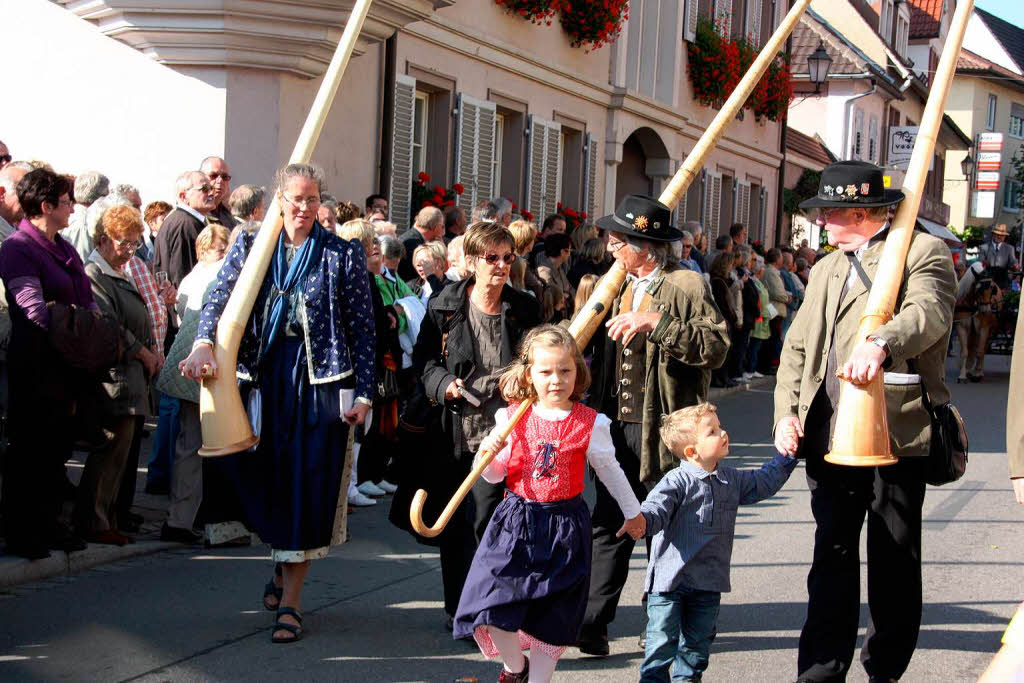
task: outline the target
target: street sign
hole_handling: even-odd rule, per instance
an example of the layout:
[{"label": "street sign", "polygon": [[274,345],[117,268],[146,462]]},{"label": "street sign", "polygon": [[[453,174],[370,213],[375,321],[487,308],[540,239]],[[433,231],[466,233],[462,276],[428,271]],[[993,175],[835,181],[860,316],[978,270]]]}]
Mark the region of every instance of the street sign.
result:
[{"label": "street sign", "polygon": [[979,136],[979,152],[997,152],[1001,151],[1003,143],[1003,133],[981,133]]},{"label": "street sign", "polygon": [[888,160],[890,164],[897,164],[909,162],[912,154],[919,128],[918,126],[896,126],[890,127]]},{"label": "street sign", "polygon": [[999,172],[987,171],[980,171],[975,174],[976,181],[975,184],[975,189],[980,190],[999,190],[1000,176]]},{"label": "street sign", "polygon": [[1001,168],[1001,154],[998,152],[979,152],[976,164],[976,170],[981,171],[999,171]]},{"label": "street sign", "polygon": [[993,218],[995,206],[995,192],[973,192],[972,197],[971,216],[979,218]]}]

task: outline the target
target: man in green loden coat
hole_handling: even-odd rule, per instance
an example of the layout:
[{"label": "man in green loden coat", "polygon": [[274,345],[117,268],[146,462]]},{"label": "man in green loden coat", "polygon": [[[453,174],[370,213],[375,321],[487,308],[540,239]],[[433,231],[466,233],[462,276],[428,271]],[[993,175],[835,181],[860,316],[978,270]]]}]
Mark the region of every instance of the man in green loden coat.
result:
[{"label": "man in green loden coat", "polygon": [[[597,220],[597,225],[611,233],[607,248],[630,274],[609,312],[606,336],[600,329],[594,336],[593,378],[588,403],[610,417],[617,458],[640,501],[647,496],[646,484],[655,484],[679,462],[660,441],[658,430],[662,415],[707,400],[712,370],[724,363],[730,343],[726,324],[702,275],[681,268],[672,253],[671,243],[680,240],[683,232],[672,226],[670,209],[650,197],[631,195],[622,200],[614,214]],[[593,516],[593,558],[589,601],[578,646],[583,653],[606,656],[609,651],[607,628],[614,618],[635,543],[629,536],[615,537],[623,522],[622,513],[608,492],[599,481]]]},{"label": "man in green loden coat", "polygon": [[[865,337],[858,337],[858,328],[885,243],[890,207],[903,199],[903,192],[884,189],[881,168],[864,162],[844,161],[825,167],[817,195],[800,206],[819,209],[818,223],[828,231],[830,244],[839,248],[814,265],[804,300],[785,339],[775,390],[775,444],[778,451],[806,458],[806,472],[816,526],[814,554],[808,578],[808,610],[799,645],[798,681],[844,681],[850,669],[857,637],[860,608],[860,533],[866,516],[869,618],[861,659],[871,681],[895,681],[905,672],[917,643],[922,607],[921,551],[921,513],[925,490],[923,463],[930,447],[930,417],[922,402],[922,380],[935,406],[950,401],[944,378],[944,364],[951,328],[956,283],[950,251],[940,239],[915,231],[906,260],[904,280],[892,319]],[[884,372],[890,438],[898,463],[883,467],[852,467],[825,463],[835,429],[841,375],[858,385],[869,381],[879,372]]]}]

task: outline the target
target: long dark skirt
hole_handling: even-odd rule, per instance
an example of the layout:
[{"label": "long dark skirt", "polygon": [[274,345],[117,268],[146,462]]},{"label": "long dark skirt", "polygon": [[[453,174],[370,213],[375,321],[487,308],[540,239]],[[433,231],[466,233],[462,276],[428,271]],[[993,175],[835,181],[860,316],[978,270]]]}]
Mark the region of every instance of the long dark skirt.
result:
[{"label": "long dark skirt", "polygon": [[589,588],[592,549],[590,513],[581,496],[553,503],[531,502],[509,492],[496,509],[473,560],[457,610],[453,634],[456,639],[474,635],[485,656],[494,657],[498,653],[484,627],[493,626],[505,631],[518,632],[523,646],[549,645],[560,649],[576,643],[585,613]]},{"label": "long dark skirt", "polygon": [[[263,404],[260,443],[255,451],[228,456],[234,462],[227,462],[225,470],[234,474],[248,525],[275,551],[321,551],[317,556],[325,555],[331,541],[344,469],[348,426],[340,416],[340,386],[338,382],[310,385],[304,342],[299,338],[285,337],[264,361],[260,386]],[[280,561],[299,561],[295,559],[276,558]]]}]

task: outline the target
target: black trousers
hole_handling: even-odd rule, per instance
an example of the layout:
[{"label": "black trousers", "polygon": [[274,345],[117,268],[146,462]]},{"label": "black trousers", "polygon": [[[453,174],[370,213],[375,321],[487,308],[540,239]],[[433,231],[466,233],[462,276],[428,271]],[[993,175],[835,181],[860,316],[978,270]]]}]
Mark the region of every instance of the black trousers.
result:
[{"label": "black trousers", "polygon": [[850,668],[856,643],[860,606],[860,534],[866,516],[869,623],[860,658],[869,676],[899,679],[909,664],[917,642],[922,611],[921,524],[925,487],[921,460],[907,459],[886,467],[860,469],[826,463],[820,451],[808,457],[806,470],[816,528],[813,560],[807,581],[809,595],[807,616],[799,642],[798,669],[800,678],[815,681],[843,681]]},{"label": "black trousers", "polygon": [[[447,526],[440,538],[440,554],[445,610],[450,617],[455,614],[473,557],[495,509],[504,497],[505,483],[491,484],[480,477]],[[474,454],[463,454],[462,460],[471,463]]]},{"label": "black trousers", "polygon": [[[607,635],[607,625],[614,620],[617,607],[629,570],[629,561],[636,543],[627,533],[617,539],[615,535],[625,520],[618,504],[599,479],[596,483],[596,501],[592,514],[592,524],[593,554],[589,597],[584,623],[584,636]],[[641,501],[646,497],[647,489],[639,479],[642,442],[642,425],[637,423],[624,423],[613,419],[610,429],[617,458],[634,492]]]}]

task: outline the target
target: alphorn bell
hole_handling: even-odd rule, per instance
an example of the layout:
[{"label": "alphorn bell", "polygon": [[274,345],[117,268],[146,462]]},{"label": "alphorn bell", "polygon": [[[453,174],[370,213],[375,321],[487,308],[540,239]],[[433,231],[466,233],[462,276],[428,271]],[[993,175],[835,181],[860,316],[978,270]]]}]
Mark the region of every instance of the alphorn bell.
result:
[{"label": "alphorn bell", "polygon": [[[228,455],[248,449],[260,441],[253,432],[238,389],[236,372],[238,351],[245,328],[277,244],[283,225],[281,207],[275,194],[217,326],[214,353],[219,372],[218,376],[203,378],[200,393],[200,416],[203,445],[198,454],[209,457]],[[319,137],[370,7],[372,0],[356,0],[340,40],[289,159],[289,163],[308,163]]]},{"label": "alphorn bell", "polygon": [[[902,190],[905,196],[892,221],[856,338],[864,340],[893,317],[921,198],[959,54],[973,6],[973,0],[957,3],[946,41],[930,91]],[[834,464],[858,467],[890,466],[898,461],[891,451],[884,386],[884,375],[880,370],[873,380],[864,385],[855,385],[841,376],[842,384],[836,414],[836,425],[831,448],[824,460]]]},{"label": "alphorn bell", "polygon": [[[659,201],[671,209],[675,207],[703,166],[707,158],[752,92],[812,0],[797,0],[759,54],[660,196]],[[581,349],[585,347],[618,296],[626,276],[626,270],[617,262],[597,283],[594,292],[574,318],[569,329]],[[497,453],[484,453],[442,512],[435,524],[427,527],[421,515],[427,498],[427,492],[421,489],[416,492],[410,510],[410,523],[418,535],[431,538],[440,534],[476,481]],[[533,402],[525,400],[500,434],[505,440]]]}]

